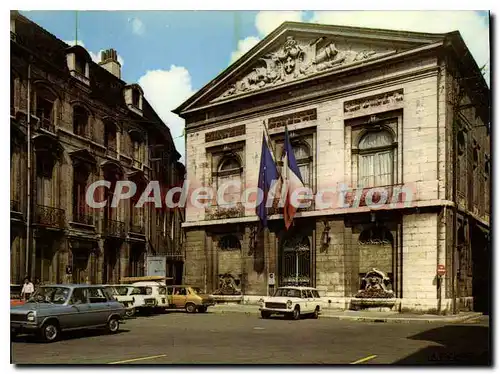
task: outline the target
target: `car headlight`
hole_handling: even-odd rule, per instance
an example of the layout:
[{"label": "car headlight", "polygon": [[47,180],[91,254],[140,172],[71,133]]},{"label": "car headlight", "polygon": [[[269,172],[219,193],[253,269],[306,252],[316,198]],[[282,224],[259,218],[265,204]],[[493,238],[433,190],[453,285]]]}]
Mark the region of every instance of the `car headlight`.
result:
[{"label": "car headlight", "polygon": [[33,312],[29,312],[27,315],[27,321],[32,322],[36,321],[35,320],[35,313]]},{"label": "car headlight", "polygon": [[292,304],[293,304],[291,300],[288,300],[287,303],[287,308],[290,309],[292,308]]}]

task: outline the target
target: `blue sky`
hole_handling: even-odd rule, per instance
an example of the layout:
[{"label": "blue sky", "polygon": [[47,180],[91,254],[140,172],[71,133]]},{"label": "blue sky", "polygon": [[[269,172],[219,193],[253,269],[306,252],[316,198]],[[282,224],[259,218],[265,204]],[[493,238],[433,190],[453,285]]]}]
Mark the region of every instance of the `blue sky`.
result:
[{"label": "blue sky", "polygon": [[[78,11],[78,39],[96,60],[101,49],[114,48],[123,62],[122,79],[129,83],[138,82],[143,88],[148,99],[162,118],[169,126],[176,140],[177,149],[183,154],[185,145],[182,136],[183,121],[169,112],[211,80],[235,60],[285,20],[338,24],[395,29],[405,29],[409,31],[442,32],[459,30],[480,67],[489,62],[488,13],[470,11],[424,12],[388,12],[294,11],[269,12],[265,11]],[[20,11],[26,16],[64,41],[74,41],[76,36],[76,11]]]}]

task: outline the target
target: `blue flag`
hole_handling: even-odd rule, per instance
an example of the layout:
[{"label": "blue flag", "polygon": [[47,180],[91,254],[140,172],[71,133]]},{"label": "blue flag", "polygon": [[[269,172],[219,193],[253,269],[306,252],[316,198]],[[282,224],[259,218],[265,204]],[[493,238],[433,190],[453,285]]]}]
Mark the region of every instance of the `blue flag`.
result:
[{"label": "blue flag", "polygon": [[271,153],[268,147],[265,135],[263,134],[261,157],[259,173],[258,187],[263,194],[263,199],[261,203],[256,207],[257,212],[255,213],[259,216],[262,226],[263,227],[267,227],[267,214],[266,205],[268,193],[273,181],[278,179],[278,173],[276,165],[274,161]]}]

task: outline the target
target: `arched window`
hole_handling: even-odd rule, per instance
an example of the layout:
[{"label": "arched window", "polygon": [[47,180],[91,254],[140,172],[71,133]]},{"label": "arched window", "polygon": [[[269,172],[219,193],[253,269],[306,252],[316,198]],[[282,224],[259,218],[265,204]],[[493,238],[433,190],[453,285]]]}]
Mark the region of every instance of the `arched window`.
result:
[{"label": "arched window", "polygon": [[241,188],[242,190],[241,182],[242,170],[241,165],[236,156],[229,156],[222,160],[219,165],[217,175],[217,190],[222,194],[224,201],[219,203],[218,205],[222,205],[230,203],[238,203],[241,199]]},{"label": "arched window", "polygon": [[89,118],[89,114],[86,109],[80,106],[74,106],[73,109],[73,130],[74,134],[81,136],[87,136],[87,130]]},{"label": "arched window", "polygon": [[86,192],[86,188],[89,176],[89,169],[87,165],[81,164],[75,164],[73,168],[73,221],[76,222],[88,224],[93,224],[89,220],[89,215],[87,215]]},{"label": "arched window", "polygon": [[365,134],[361,139],[358,146],[359,152],[358,182],[360,186],[367,187],[384,186],[393,184],[393,161],[394,157],[393,138],[391,134],[385,130],[380,131],[371,131]]},{"label": "arched window", "polygon": [[140,98],[141,94],[138,89],[133,89],[132,92],[132,105],[136,106],[134,107],[140,108]]}]

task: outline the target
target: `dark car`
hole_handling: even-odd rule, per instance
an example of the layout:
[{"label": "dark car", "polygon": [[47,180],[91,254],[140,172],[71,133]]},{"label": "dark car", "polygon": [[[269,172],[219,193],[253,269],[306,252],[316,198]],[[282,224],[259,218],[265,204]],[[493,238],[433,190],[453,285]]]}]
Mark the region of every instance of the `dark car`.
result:
[{"label": "dark car", "polygon": [[43,341],[52,342],[60,337],[61,331],[65,331],[89,328],[106,328],[110,333],[115,333],[119,330],[120,322],[123,318],[126,310],[124,306],[109,295],[103,286],[83,285],[47,285],[39,287],[24,305],[11,306],[11,338],[20,333],[26,333],[38,335]]}]

